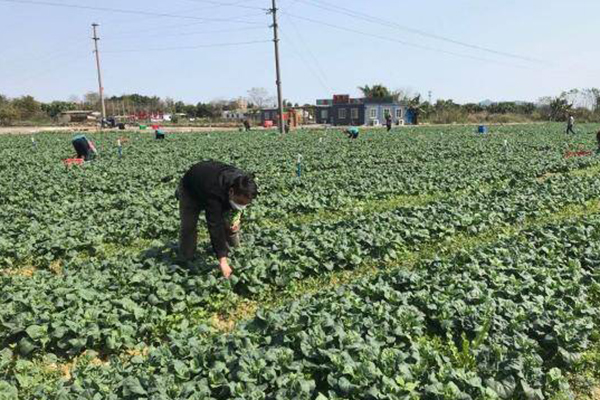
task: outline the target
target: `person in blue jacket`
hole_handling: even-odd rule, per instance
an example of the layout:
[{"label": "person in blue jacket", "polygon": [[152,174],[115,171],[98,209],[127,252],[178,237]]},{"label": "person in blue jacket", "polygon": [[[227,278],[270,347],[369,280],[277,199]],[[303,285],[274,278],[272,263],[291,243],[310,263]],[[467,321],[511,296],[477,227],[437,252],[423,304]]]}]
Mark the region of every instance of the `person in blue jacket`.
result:
[{"label": "person in blue jacket", "polygon": [[347,129],[346,129],[345,133],[347,134],[349,138],[353,139],[357,139],[359,135],[359,130],[356,126],[352,126]]}]

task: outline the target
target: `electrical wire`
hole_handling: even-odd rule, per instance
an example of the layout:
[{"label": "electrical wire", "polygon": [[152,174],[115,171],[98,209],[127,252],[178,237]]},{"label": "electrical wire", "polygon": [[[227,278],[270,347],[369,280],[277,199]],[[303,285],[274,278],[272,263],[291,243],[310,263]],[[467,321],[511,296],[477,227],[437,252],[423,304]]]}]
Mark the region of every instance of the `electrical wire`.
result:
[{"label": "electrical wire", "polygon": [[[199,11],[203,11],[211,9],[216,9],[222,6],[215,5],[213,6],[198,8],[183,10],[177,12],[178,15],[186,15],[194,13]],[[247,17],[251,17],[261,15],[262,17],[263,13],[262,11],[260,14],[254,13],[240,15],[236,15],[235,18],[238,20]],[[136,19],[136,23],[147,21],[159,18],[161,18],[156,16],[145,17]],[[123,20],[125,21],[109,22],[108,25],[127,23],[129,24],[132,21],[128,20]],[[241,3],[247,0],[241,0],[234,3],[231,3],[232,5]],[[196,25],[201,24],[207,22],[198,22],[189,25]],[[172,27],[187,26],[185,25],[176,25]],[[107,23],[102,24],[107,26]],[[185,1],[191,1],[189,0],[182,0]],[[155,31],[158,28],[154,28]]]},{"label": "electrical wire", "polygon": [[365,21],[398,29],[425,37],[450,43],[468,48],[493,54],[520,60],[537,63],[545,63],[545,61],[525,56],[519,55],[497,50],[491,48],[473,44],[431,33],[421,30],[401,25],[395,22],[371,16],[365,13],[354,11],[339,5],[331,5],[323,1],[311,0],[296,0],[298,1],[327,11],[345,15]]},{"label": "electrical wire", "polygon": [[439,53],[450,55],[457,57],[465,58],[483,62],[490,63],[518,68],[528,69],[528,67],[520,65],[493,60],[485,58],[458,53],[437,48],[413,43],[399,39],[369,33],[321,21],[284,12],[282,13],[293,18],[325,26],[336,29],[361,35],[391,42],[398,43],[403,45]]},{"label": "electrical wire", "polygon": [[314,70],[310,64],[301,53],[297,47],[291,39],[281,27],[279,30],[282,34],[285,40],[285,42],[290,44],[292,49],[309,70],[315,77],[322,87],[327,93],[332,93],[330,88],[318,73]]},{"label": "electrical wire", "polygon": [[[253,27],[234,29],[208,30],[188,32],[183,32],[167,34],[157,33],[153,35],[145,35],[138,37],[140,39],[145,40],[149,38],[153,38],[158,37],[162,38],[175,37],[183,37],[200,35],[207,34],[224,33],[245,32],[252,31],[265,30],[269,27],[265,26],[263,27]],[[116,40],[120,41],[123,39],[122,35],[117,36],[113,37],[104,35],[103,40],[105,42],[115,42]],[[125,37],[125,39],[131,38],[131,35]],[[134,37],[131,39],[138,39],[138,38]]]},{"label": "electrical wire", "polygon": [[113,54],[132,53],[162,51],[183,50],[187,50],[203,48],[226,47],[240,46],[265,43],[269,43],[273,40],[255,40],[257,41],[235,42],[223,43],[205,44],[189,46],[166,47],[160,48],[131,49],[127,50],[102,51],[102,54]]},{"label": "electrical wire", "polygon": [[248,9],[259,10],[265,10],[264,8],[255,6],[241,5],[241,3],[246,3],[248,0],[243,0],[230,3],[226,3],[218,1],[208,0],[181,0],[184,1],[194,3],[205,3],[212,4],[215,6],[206,8],[228,7],[232,7]]},{"label": "electrical wire", "polygon": [[[318,59],[314,54],[309,46],[308,46],[306,41],[294,21],[290,18],[284,15],[286,17],[286,21],[288,21],[296,33],[297,36],[312,60],[321,76],[324,83],[328,81],[327,76]],[[331,92],[328,85],[325,83],[325,85],[328,89],[329,92]]]},{"label": "electrical wire", "polygon": [[182,15],[166,13],[159,13],[153,12],[122,9],[104,7],[100,7],[80,5],[57,3],[49,1],[35,0],[0,0],[0,2],[4,2],[17,4],[36,5],[87,10],[106,12],[157,17],[173,18],[195,20],[210,22],[233,22],[253,25],[257,25],[258,23],[242,20],[234,19],[212,18],[204,18],[191,15]]}]

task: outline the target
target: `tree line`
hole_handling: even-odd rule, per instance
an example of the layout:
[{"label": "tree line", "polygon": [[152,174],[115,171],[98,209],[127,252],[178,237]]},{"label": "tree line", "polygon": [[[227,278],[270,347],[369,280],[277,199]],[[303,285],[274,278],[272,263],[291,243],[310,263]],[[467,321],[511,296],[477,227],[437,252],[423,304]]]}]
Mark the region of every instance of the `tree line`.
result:
[{"label": "tree line", "polygon": [[[359,87],[364,97],[404,103],[411,109],[420,123],[497,123],[547,121],[564,121],[570,113],[580,122],[600,122],[600,89],[595,88],[577,89],[566,91],[554,97],[544,97],[535,102],[488,102],[459,104],[450,99],[439,99],[434,102],[424,101],[420,94],[407,89],[393,91],[381,84]],[[166,98],[136,94],[130,94],[119,96],[108,96],[105,100],[108,115],[131,115],[139,113],[168,113],[187,117],[214,120],[220,119],[225,111],[243,109],[250,114],[258,114],[261,109],[275,107],[275,99],[263,88],[252,88],[247,92],[247,96],[232,100],[217,99],[210,102],[201,102],[193,104]],[[0,94],[0,124],[29,123],[35,124],[52,123],[62,111],[77,110],[100,111],[100,103],[98,94],[90,91],[81,98],[73,97],[65,101],[40,102],[31,96],[11,98]],[[284,103],[286,107],[300,106],[286,100]]]},{"label": "tree line", "polygon": [[450,99],[439,99],[435,101],[423,101],[420,93],[414,93],[408,89],[401,89],[393,91],[381,84],[367,85],[358,88],[366,98],[387,99],[406,104],[413,112],[419,122],[439,124],[460,123],[481,123],[486,122],[499,123],[548,121],[564,121],[572,114],[579,122],[600,122],[600,89],[596,88],[573,89],[562,93],[557,96],[544,97],[535,102],[519,102],[515,101],[471,103],[459,104]]}]

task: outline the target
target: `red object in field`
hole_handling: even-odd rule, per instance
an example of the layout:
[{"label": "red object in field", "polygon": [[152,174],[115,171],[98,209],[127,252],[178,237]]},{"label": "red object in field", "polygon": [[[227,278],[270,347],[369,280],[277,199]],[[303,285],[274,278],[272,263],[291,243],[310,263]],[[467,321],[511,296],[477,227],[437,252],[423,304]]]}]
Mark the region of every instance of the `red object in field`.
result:
[{"label": "red object in field", "polygon": [[156,124],[154,125],[152,125],[152,130],[157,130],[161,128],[161,126]]},{"label": "red object in field", "polygon": [[80,158],[69,158],[71,159],[67,159],[63,160],[63,162],[65,165],[65,166],[69,167],[73,165],[83,165],[84,161],[84,159]]},{"label": "red object in field", "polygon": [[272,120],[268,120],[264,121],[263,127],[266,128],[270,128],[274,126],[274,124]]},{"label": "red object in field", "polygon": [[565,153],[565,158],[577,157],[581,157],[593,155],[591,151],[569,151]]}]

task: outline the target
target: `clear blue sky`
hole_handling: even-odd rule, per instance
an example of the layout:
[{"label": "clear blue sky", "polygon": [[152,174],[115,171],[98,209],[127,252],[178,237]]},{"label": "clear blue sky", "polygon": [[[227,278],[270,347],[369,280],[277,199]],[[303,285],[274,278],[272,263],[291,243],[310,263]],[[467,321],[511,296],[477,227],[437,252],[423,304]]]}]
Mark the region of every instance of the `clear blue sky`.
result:
[{"label": "clear blue sky", "polygon": [[[282,39],[281,43],[284,97],[295,102],[310,103],[335,93],[358,95],[358,85],[381,83],[393,89],[408,88],[426,95],[430,89],[434,98],[451,98],[458,102],[477,101],[489,98],[496,100],[533,100],[571,88],[600,86],[600,31],[598,27],[600,0],[422,0],[280,0]],[[97,89],[90,24],[99,23],[105,91],[110,95],[136,92],[149,95],[167,96],[193,103],[242,96],[252,87],[265,87],[274,95],[273,43],[259,43],[240,46],[154,51],[145,50],[267,40],[271,39],[270,17],[257,8],[270,6],[270,0],[213,0],[130,1],[46,0],[56,3],[173,14],[208,19],[204,20],[124,14],[112,12],[63,8],[36,4],[17,4],[0,1],[0,12],[3,21],[0,57],[0,93],[14,97],[29,93],[42,100],[63,99]],[[401,26],[472,45],[539,60],[534,62],[475,49],[408,31]],[[313,4],[331,4],[376,17],[375,23],[319,8]],[[377,37],[351,32],[306,20],[316,20]],[[247,8],[218,6],[214,3],[239,3]]]}]

